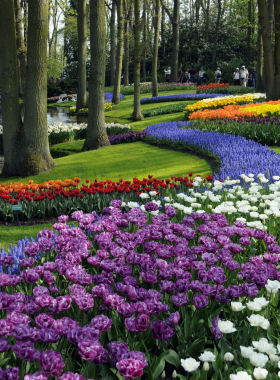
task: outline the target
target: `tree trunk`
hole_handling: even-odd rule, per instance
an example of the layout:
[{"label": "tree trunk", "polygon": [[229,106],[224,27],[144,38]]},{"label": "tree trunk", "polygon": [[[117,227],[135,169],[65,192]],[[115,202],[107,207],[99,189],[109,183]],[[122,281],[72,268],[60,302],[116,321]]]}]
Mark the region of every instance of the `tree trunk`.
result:
[{"label": "tree trunk", "polygon": [[113,0],[112,3],[111,15],[110,30],[110,44],[111,48],[110,53],[111,76],[110,81],[110,85],[113,86],[115,82],[115,70],[116,66],[115,49],[115,24],[116,4],[115,0]]},{"label": "tree trunk", "polygon": [[219,29],[221,13],[221,1],[223,0],[218,0],[218,11],[216,23],[215,33],[214,46],[212,56],[212,67],[213,71],[216,67],[216,61],[217,47],[218,41]]},{"label": "tree trunk", "polygon": [[34,175],[46,170],[53,166],[54,162],[50,154],[48,136],[47,113],[47,42],[48,20],[48,0],[29,0],[28,21],[27,67],[26,100],[24,119],[24,131],[25,133],[23,161],[21,167],[21,176]]},{"label": "tree trunk", "polygon": [[165,27],[165,12],[163,7],[162,6],[162,10],[161,27],[161,41],[162,55],[162,59],[166,58],[165,57],[166,50],[165,37],[164,31]]},{"label": "tree trunk", "polygon": [[27,20],[28,18],[28,1],[26,0],[24,1],[23,2],[24,18],[24,42],[26,47],[27,45],[27,40],[28,36],[27,38],[28,24]]},{"label": "tree trunk", "polygon": [[206,15],[206,23],[205,30],[206,28],[205,33],[205,42],[208,43],[209,35],[209,20],[210,4],[210,0],[207,0]]},{"label": "tree trunk", "polygon": [[252,25],[252,4],[251,0],[249,0],[248,3],[248,22],[247,39],[247,67],[249,67],[251,60],[251,43]]},{"label": "tree trunk", "polygon": [[160,0],[156,0],[155,2],[154,19],[154,42],[153,51],[152,72],[152,78],[153,92],[153,96],[158,96],[158,83],[157,76],[158,56],[158,50],[159,36],[160,16]]},{"label": "tree trunk", "polygon": [[264,69],[263,54],[263,46],[261,29],[259,27],[258,29],[257,48],[257,78],[256,91],[259,92],[264,92],[265,90],[263,74]]},{"label": "tree trunk", "polygon": [[143,120],[144,118],[141,112],[140,95],[140,79],[141,59],[141,55],[140,32],[141,27],[140,18],[140,3],[139,5],[140,0],[134,0],[135,23],[134,28],[134,85],[134,111],[132,115],[132,120],[134,121]]},{"label": "tree trunk", "polygon": [[275,45],[274,56],[275,66],[274,81],[275,85],[274,100],[276,100],[280,99],[280,4],[279,0],[274,0],[274,8],[275,28]]},{"label": "tree trunk", "polygon": [[173,38],[172,54],[171,69],[171,82],[177,82],[178,66],[179,45],[179,18],[180,0],[174,0],[174,9],[172,22]]},{"label": "tree trunk", "polygon": [[2,112],[3,134],[4,156],[4,167],[2,172],[2,176],[7,176],[18,175],[20,170],[20,162],[22,143],[21,138],[22,126],[18,96],[17,60],[16,37],[15,27],[14,2],[10,0],[0,0],[0,56],[5,58],[0,60],[0,71]]},{"label": "tree trunk", "polygon": [[272,40],[272,32],[271,23],[269,15],[270,13],[265,0],[258,0],[259,16],[259,26],[261,30],[263,43],[264,57],[264,75],[266,96],[268,101],[274,99],[274,62]]},{"label": "tree trunk", "polygon": [[143,28],[142,26],[143,32],[143,82],[146,82],[146,65],[147,47],[147,24],[146,5],[146,0],[144,0],[143,3],[143,9],[142,18]]},{"label": "tree trunk", "polygon": [[78,93],[76,109],[77,113],[81,109],[87,107],[87,98],[86,77],[86,73],[87,51],[87,14],[86,10],[87,0],[78,0],[78,15],[77,19],[78,29],[79,45],[78,68]]},{"label": "tree trunk", "polygon": [[86,151],[96,149],[110,145],[106,130],[105,122],[104,99],[105,71],[106,48],[105,27],[105,0],[96,0],[90,2],[90,36],[91,58],[91,62],[89,84],[89,108],[88,125],[86,133],[86,139],[82,150]]},{"label": "tree trunk", "polygon": [[16,40],[17,46],[18,68],[18,72],[19,92],[19,96],[24,99],[25,90],[26,84],[26,47],[24,43],[22,30],[23,26],[22,19],[22,8],[21,8],[19,0],[14,0],[15,13],[16,29]]},{"label": "tree trunk", "polygon": [[126,19],[124,23],[124,85],[127,86],[129,85],[129,22],[131,14],[131,10],[128,12],[126,0],[123,0],[123,6],[125,14]]},{"label": "tree trunk", "polygon": [[113,93],[113,97],[112,101],[115,105],[120,103],[120,87],[121,83],[122,65],[123,56],[124,36],[124,28],[123,7],[123,0],[116,0],[117,2],[117,8],[118,30],[118,35],[117,48],[116,63],[115,80]]}]

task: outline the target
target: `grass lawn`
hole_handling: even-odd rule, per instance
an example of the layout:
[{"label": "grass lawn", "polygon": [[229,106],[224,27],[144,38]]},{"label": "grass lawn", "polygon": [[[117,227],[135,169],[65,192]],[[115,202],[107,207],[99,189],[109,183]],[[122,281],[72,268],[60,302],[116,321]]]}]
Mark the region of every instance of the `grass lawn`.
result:
[{"label": "grass lawn", "polygon": [[275,150],[276,153],[280,154],[280,147],[268,147],[272,150]]},{"label": "grass lawn", "polygon": [[[68,178],[81,177],[83,182],[86,179],[95,180],[93,179],[104,180],[108,179],[115,180],[121,178],[129,180],[136,176],[140,178],[146,177],[148,174],[152,174],[159,178],[167,178],[173,176],[178,176],[191,171],[204,176],[212,173],[211,168],[206,161],[195,156],[175,151],[162,149],[140,142],[122,144],[108,147],[93,151],[80,153],[56,159],[57,165],[50,171],[31,178],[10,177],[8,181],[28,183],[28,179],[33,179],[35,183],[41,183],[48,180],[55,180]],[[75,150],[81,142],[77,141],[73,145]],[[7,182],[2,178],[0,183]],[[64,149],[68,143],[63,143]]]}]

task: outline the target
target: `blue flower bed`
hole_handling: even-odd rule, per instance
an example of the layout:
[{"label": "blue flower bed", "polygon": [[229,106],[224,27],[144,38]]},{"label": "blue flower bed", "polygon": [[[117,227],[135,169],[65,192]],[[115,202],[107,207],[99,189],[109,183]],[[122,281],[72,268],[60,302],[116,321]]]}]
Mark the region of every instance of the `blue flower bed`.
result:
[{"label": "blue flower bed", "polygon": [[246,140],[246,138],[229,134],[225,134],[214,132],[205,132],[195,129],[182,129],[193,122],[169,122],[150,126],[146,128],[147,133],[146,137],[147,141],[158,142],[170,145],[176,147],[186,147],[201,153],[214,156],[220,160],[220,172],[214,174],[214,179],[224,179],[229,176],[232,179],[239,179],[241,174],[248,174],[252,173],[256,175],[260,173],[266,174],[269,171],[270,176],[279,175],[280,171],[280,155],[269,148],[251,140]]},{"label": "blue flower bed", "polygon": [[[104,103],[111,102],[112,102],[113,94],[112,92],[106,92],[104,93],[105,97]],[[120,100],[123,100],[124,99],[124,95],[120,94]]]},{"label": "blue flower bed", "polygon": [[154,97],[142,98],[141,101],[142,104],[154,103],[165,102],[173,101],[192,100],[199,100],[197,101],[208,98],[224,97],[229,95],[227,94],[191,94],[187,93],[189,94],[183,94],[163,96]]}]

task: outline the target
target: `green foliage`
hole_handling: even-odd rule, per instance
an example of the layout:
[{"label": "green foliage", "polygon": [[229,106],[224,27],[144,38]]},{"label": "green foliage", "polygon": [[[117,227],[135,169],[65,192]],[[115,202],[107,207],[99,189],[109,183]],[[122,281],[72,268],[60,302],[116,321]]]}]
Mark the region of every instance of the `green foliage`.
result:
[{"label": "green foliage", "polygon": [[[163,84],[165,85],[158,86],[158,92],[173,91],[184,91],[184,90],[188,92],[191,91],[196,90],[197,86],[195,85],[171,85]],[[130,86],[124,87],[126,86],[121,86],[121,88],[120,93],[124,95],[134,95],[134,86]],[[143,94],[152,93],[152,86],[145,86],[141,87],[140,93]],[[113,87],[105,87],[105,92],[113,92]]]},{"label": "green foliage", "polygon": [[178,112],[182,112],[184,109],[186,107],[191,104],[195,103],[195,101],[190,101],[192,102],[181,102],[177,104],[174,104],[156,108],[144,110],[142,111],[142,115],[145,117],[155,116],[160,115],[174,113]]},{"label": "green foliage", "polygon": [[233,86],[230,86],[226,87],[220,87],[212,89],[206,89],[197,90],[197,93],[204,93],[217,94],[215,93],[222,94],[233,94],[238,95],[250,93],[255,93],[255,89],[252,87],[247,87]]},{"label": "green foliage", "polygon": [[72,79],[68,78],[64,80],[59,80],[55,83],[48,81],[48,86],[47,84],[48,90],[48,98],[56,96],[58,96],[65,93],[68,94],[76,94],[78,89],[78,80],[76,79]]},{"label": "green foliage", "polygon": [[48,78],[53,77],[60,78],[61,73],[63,70],[63,66],[60,60],[56,60],[51,58],[48,58],[47,67],[47,74]]},{"label": "green foliage", "polygon": [[245,137],[246,139],[250,139],[264,145],[276,146],[280,146],[280,123],[279,119],[273,122],[261,122],[242,121],[223,119],[222,120],[208,121],[200,120],[190,125],[188,125],[188,129],[199,129],[203,131],[211,131],[221,133],[227,133],[232,135]]}]

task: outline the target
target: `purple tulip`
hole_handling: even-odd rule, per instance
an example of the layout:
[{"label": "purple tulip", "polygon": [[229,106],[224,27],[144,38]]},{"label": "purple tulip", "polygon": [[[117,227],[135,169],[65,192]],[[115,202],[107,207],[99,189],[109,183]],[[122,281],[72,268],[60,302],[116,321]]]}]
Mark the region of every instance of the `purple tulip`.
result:
[{"label": "purple tulip", "polygon": [[144,365],[141,360],[131,359],[123,359],[116,364],[116,368],[118,369],[120,375],[126,378],[130,378],[134,379],[142,376],[143,375],[143,371]]},{"label": "purple tulip", "polygon": [[74,328],[78,328],[79,327],[79,323],[76,321],[75,321],[68,317],[62,317],[62,318],[55,320],[52,325],[52,328],[56,330],[60,335],[67,336],[68,332],[69,331]]},{"label": "purple tulip", "polygon": [[197,308],[195,309],[200,309],[205,307],[207,306],[209,302],[207,297],[201,294],[194,294],[193,298],[194,306]]},{"label": "purple tulip", "polygon": [[78,346],[78,342],[81,340],[89,339],[93,340],[97,340],[99,339],[100,331],[90,327],[86,326],[82,328],[75,328],[68,331],[67,335],[67,339],[68,341],[76,346]]},{"label": "purple tulip", "polygon": [[0,353],[2,353],[8,351],[10,348],[9,342],[7,338],[0,338]]},{"label": "purple tulip", "polygon": [[158,339],[167,341],[176,333],[164,322],[159,320],[157,321],[152,322],[150,329],[154,338],[154,339]]},{"label": "purple tulip", "polygon": [[177,293],[177,294],[172,296],[172,299],[175,305],[179,307],[181,307],[187,305],[189,302],[189,300],[186,294],[184,293]]},{"label": "purple tulip", "polygon": [[38,359],[40,354],[40,351],[36,350],[34,347],[34,343],[30,341],[24,341],[26,342],[19,341],[14,344],[13,349],[14,353],[22,360],[32,362]]},{"label": "purple tulip", "polygon": [[49,376],[58,377],[62,372],[65,365],[62,358],[61,353],[50,350],[47,350],[49,351],[42,352],[39,357],[39,362],[42,368],[42,373],[45,375]]},{"label": "purple tulip", "polygon": [[39,334],[40,340],[46,343],[54,343],[60,340],[60,336],[58,332],[56,330],[49,328],[44,328],[40,330]]},{"label": "purple tulip", "polygon": [[215,317],[212,322],[212,326],[211,331],[216,339],[220,339],[222,336],[222,334],[218,326],[218,323],[220,319],[219,317]]},{"label": "purple tulip", "polygon": [[5,374],[6,372],[6,380],[18,380],[20,375],[20,372],[19,367],[11,367],[7,369],[6,368]]},{"label": "purple tulip", "polygon": [[171,314],[166,320],[166,322],[169,326],[173,328],[176,327],[179,322],[180,318],[180,315],[178,311],[175,311],[177,312]]},{"label": "purple tulip", "polygon": [[121,343],[114,341],[110,343],[109,343],[107,347],[108,347],[108,351],[110,358],[111,363],[114,367],[115,366],[117,362],[118,362],[129,353],[129,349],[127,344],[123,342]]},{"label": "purple tulip", "polygon": [[13,257],[9,256],[2,256],[4,257],[0,258],[0,265],[5,266],[3,267],[8,267],[12,265],[14,262],[14,261]]},{"label": "purple tulip", "polygon": [[37,372],[37,373],[25,375],[24,378],[24,380],[48,380],[48,377],[46,376],[41,372]]},{"label": "purple tulip", "polygon": [[28,284],[32,284],[38,281],[40,276],[39,275],[34,269],[25,269],[27,270],[23,270],[21,274],[23,278]]},{"label": "purple tulip", "polygon": [[26,244],[23,250],[25,253],[27,255],[31,257],[32,257],[36,256],[39,250],[39,244],[37,243],[29,243],[27,244]]},{"label": "purple tulip", "polygon": [[103,348],[102,344],[98,341],[90,339],[85,339],[78,342],[79,353],[84,360],[89,361],[96,365],[98,365],[103,364],[107,362],[107,356],[108,352]]},{"label": "purple tulip", "polygon": [[68,295],[64,295],[66,296],[60,296],[56,298],[57,308],[59,312],[64,312],[68,310],[71,306],[72,298]]},{"label": "purple tulip", "polygon": [[69,372],[69,371],[65,373],[62,376],[58,377],[58,380],[85,380],[85,379],[82,375],[75,373]]},{"label": "purple tulip", "polygon": [[136,328],[139,332],[145,332],[147,329],[150,323],[150,320],[148,315],[143,314],[139,314],[136,318],[135,320],[135,324]]}]

